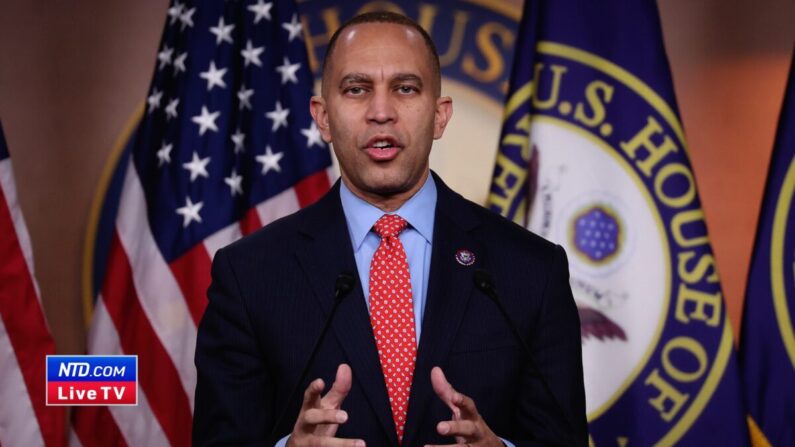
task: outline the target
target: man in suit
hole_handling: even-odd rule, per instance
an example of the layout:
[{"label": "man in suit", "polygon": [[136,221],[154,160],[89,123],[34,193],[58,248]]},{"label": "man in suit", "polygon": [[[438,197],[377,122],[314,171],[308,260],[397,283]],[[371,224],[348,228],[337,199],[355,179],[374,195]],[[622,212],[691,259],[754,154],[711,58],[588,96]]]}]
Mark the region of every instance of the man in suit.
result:
[{"label": "man in suit", "polygon": [[[311,99],[311,112],[325,141],[333,144],[343,177],[320,202],[279,221],[219,251],[214,258],[208,308],[199,327],[196,355],[197,375],[193,443],[201,445],[377,446],[452,444],[473,446],[587,444],[579,323],[568,280],[567,260],[563,249],[455,194],[428,167],[432,141],[441,137],[452,114],[452,99],[442,96],[438,55],[428,35],[417,24],[398,14],[371,13],[356,17],[341,27],[330,41],[324,66],[322,96]],[[472,280],[477,269],[489,271],[512,322],[506,321],[496,304]],[[346,271],[358,278],[331,316],[338,275]],[[328,317],[332,322],[314,357],[309,356]],[[512,333],[514,323],[530,351],[529,356]],[[298,383],[306,364],[314,381]],[[303,398],[289,399],[294,390],[305,390]]]}]

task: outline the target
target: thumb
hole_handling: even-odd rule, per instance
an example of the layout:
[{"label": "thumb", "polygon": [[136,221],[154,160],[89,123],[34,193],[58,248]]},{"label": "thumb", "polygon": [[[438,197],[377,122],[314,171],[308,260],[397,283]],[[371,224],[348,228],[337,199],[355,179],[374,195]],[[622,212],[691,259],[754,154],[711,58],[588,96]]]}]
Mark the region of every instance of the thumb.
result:
[{"label": "thumb", "polygon": [[448,381],[444,373],[440,367],[434,367],[431,372],[431,380],[434,391],[437,395],[452,411],[455,419],[460,419],[460,410],[459,405],[462,397],[452,386]]},{"label": "thumb", "polygon": [[351,368],[345,363],[339,365],[334,382],[329,391],[323,398],[323,402],[326,406],[334,408],[339,408],[344,400],[347,396],[352,386],[352,373]]}]

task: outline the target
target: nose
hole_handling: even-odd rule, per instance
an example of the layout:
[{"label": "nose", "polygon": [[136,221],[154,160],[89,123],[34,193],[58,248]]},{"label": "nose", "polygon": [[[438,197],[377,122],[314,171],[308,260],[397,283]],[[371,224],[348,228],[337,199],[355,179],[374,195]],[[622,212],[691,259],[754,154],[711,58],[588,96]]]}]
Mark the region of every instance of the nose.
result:
[{"label": "nose", "polygon": [[368,122],[376,124],[385,124],[396,121],[397,115],[394,100],[387,89],[376,89],[371,96],[368,106],[366,118]]}]

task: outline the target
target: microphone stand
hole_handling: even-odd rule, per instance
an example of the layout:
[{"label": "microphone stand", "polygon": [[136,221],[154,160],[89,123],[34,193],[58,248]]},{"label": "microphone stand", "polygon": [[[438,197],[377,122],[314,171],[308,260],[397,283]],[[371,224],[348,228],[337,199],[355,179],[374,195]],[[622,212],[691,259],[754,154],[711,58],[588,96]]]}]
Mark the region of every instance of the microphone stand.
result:
[{"label": "microphone stand", "polygon": [[568,427],[570,434],[574,435],[574,426],[570,421],[566,413],[554,395],[548,383],[542,374],[535,361],[530,349],[521,336],[519,332],[502,303],[495,289],[495,284],[493,279],[487,271],[479,269],[474,272],[473,278],[476,287],[488,297],[495,304],[524,352],[529,364],[531,371],[531,376],[539,379],[545,392],[552,401]]},{"label": "microphone stand", "polygon": [[269,437],[269,439],[277,435],[291,405],[308,373],[321,344],[325,337],[336,313],[339,306],[343,300],[354,288],[355,280],[354,276],[348,272],[342,272],[337,276],[335,284],[334,300],[334,304],[314,345],[307,361],[299,377],[298,381],[288,397],[287,403],[281,413]]}]

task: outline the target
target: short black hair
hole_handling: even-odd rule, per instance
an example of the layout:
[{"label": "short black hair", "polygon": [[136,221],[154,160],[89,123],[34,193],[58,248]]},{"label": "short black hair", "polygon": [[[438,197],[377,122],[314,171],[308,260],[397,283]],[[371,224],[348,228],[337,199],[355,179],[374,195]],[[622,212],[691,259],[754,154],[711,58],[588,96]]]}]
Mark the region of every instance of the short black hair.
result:
[{"label": "short black hair", "polygon": [[369,23],[389,23],[408,27],[413,29],[421,35],[431,55],[431,63],[434,76],[437,81],[437,96],[440,92],[441,86],[441,71],[439,58],[437,50],[433,41],[429,34],[417,23],[408,17],[404,15],[388,11],[374,11],[361,14],[353,17],[340,26],[334,33],[329,41],[323,61],[323,78],[326,78],[327,70],[331,56],[334,51],[339,35],[346,29],[355,25]]}]

